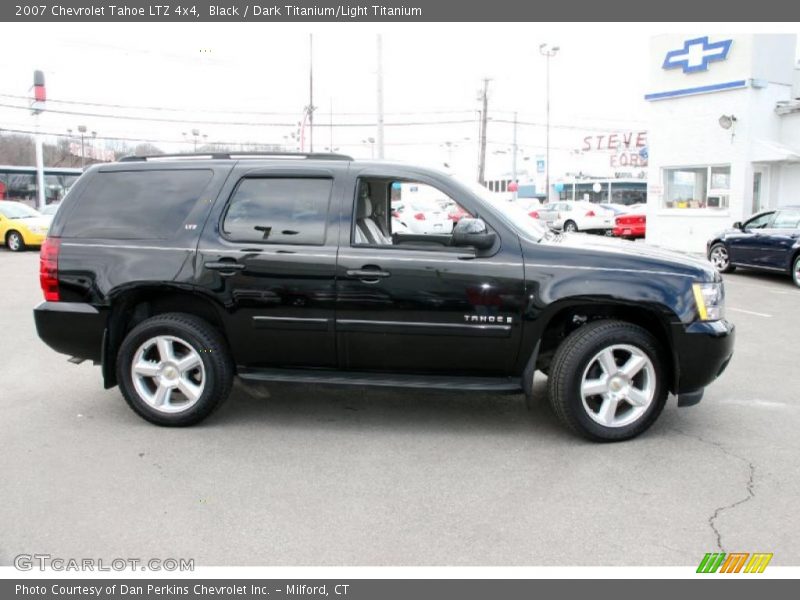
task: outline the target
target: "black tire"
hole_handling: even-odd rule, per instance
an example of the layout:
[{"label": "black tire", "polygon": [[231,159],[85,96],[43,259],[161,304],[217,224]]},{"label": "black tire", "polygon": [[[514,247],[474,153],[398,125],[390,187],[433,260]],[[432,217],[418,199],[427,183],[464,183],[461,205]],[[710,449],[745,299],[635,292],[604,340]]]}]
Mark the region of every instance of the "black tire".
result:
[{"label": "black tire", "polygon": [[[730,263],[727,247],[722,243],[720,242],[713,245],[710,249],[708,259],[720,273],[729,273],[735,271],[735,266]],[[717,254],[724,254],[726,262],[724,263],[717,261],[716,263],[713,257]]]},{"label": "black tire", "polygon": [[7,233],[6,238],[6,245],[9,250],[13,252],[20,252],[26,250],[26,245],[22,236],[18,231],[12,230]]},{"label": "black tire", "polygon": [[565,232],[578,232],[579,230],[576,223],[571,220],[567,220],[569,221],[566,221],[563,228]]},{"label": "black tire", "polygon": [[[663,350],[655,338],[643,328],[623,321],[613,320],[603,320],[590,323],[574,331],[558,348],[552,362],[548,385],[550,403],[558,419],[573,431],[591,440],[601,442],[620,441],[636,437],[650,427],[664,408],[668,393]],[[613,345],[625,345],[635,347],[650,359],[654,374],[654,396],[642,413],[630,424],[610,427],[600,424],[590,417],[581,393],[582,380],[593,359],[598,353]]]},{"label": "black tire", "polygon": [[794,258],[792,269],[792,277],[795,284],[800,288],[800,254]]},{"label": "black tire", "polygon": [[[155,424],[165,426],[186,426],[196,424],[211,414],[230,394],[234,373],[234,369],[227,345],[222,335],[205,321],[195,316],[181,313],[166,313],[145,320],[130,331],[121,344],[117,356],[116,373],[120,388],[126,401],[135,412],[145,419]],[[142,345],[158,336],[169,336],[196,352],[202,362],[203,387],[198,399],[184,411],[166,413],[156,409],[144,399],[136,389],[132,372],[132,362]]]}]

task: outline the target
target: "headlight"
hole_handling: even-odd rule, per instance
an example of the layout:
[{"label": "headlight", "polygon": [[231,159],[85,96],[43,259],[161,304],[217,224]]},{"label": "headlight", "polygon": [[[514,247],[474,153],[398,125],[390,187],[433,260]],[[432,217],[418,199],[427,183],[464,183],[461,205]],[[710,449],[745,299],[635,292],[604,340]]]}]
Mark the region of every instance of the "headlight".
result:
[{"label": "headlight", "polygon": [[699,316],[702,321],[712,321],[724,318],[724,288],[721,282],[714,283],[697,283],[693,284],[693,290]]}]

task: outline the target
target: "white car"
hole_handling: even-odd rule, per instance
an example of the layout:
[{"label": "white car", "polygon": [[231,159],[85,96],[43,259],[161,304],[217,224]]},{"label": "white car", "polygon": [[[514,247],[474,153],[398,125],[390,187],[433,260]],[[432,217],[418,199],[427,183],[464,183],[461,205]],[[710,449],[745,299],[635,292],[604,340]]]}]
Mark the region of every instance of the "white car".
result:
[{"label": "white car", "polygon": [[451,234],[453,227],[453,222],[449,217],[447,211],[443,209],[440,203],[430,200],[421,200],[415,199],[411,201],[401,201],[392,204],[393,218],[405,225],[410,233],[417,234]]},{"label": "white car", "polygon": [[569,232],[585,231],[590,232],[605,232],[611,230],[614,226],[614,212],[604,208],[598,204],[584,201],[564,201],[547,204],[537,211],[540,219],[549,226]]}]

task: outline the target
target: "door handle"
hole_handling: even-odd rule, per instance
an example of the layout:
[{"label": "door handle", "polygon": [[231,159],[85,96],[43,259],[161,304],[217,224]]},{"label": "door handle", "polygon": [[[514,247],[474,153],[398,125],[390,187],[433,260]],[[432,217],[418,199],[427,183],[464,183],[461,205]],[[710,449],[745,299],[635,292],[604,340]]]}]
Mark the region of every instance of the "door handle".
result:
[{"label": "door handle", "polygon": [[361,279],[366,281],[371,280],[376,281],[382,278],[390,277],[390,272],[377,269],[363,269],[348,269],[345,274],[349,277]]},{"label": "door handle", "polygon": [[241,271],[245,269],[245,265],[232,261],[219,261],[215,262],[208,262],[204,263],[204,267],[210,270],[219,271],[221,276],[226,276],[233,275],[236,271]]}]

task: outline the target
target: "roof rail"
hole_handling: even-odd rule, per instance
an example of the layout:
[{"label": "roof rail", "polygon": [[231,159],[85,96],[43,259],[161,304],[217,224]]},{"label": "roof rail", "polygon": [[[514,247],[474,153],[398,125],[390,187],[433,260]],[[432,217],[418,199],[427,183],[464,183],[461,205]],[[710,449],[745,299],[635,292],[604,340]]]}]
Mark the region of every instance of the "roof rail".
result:
[{"label": "roof rail", "polygon": [[274,152],[209,152],[205,153],[171,153],[155,155],[131,155],[120,158],[118,162],[144,162],[150,160],[177,159],[204,159],[219,160],[265,158],[299,158],[313,160],[330,160],[353,161],[352,157],[344,154],[328,153]]}]

